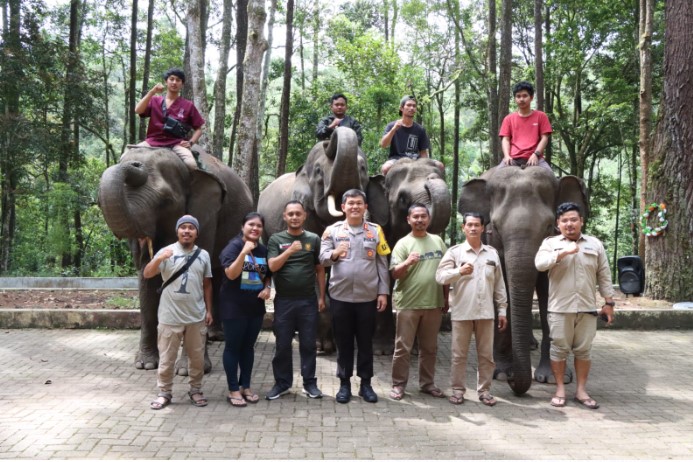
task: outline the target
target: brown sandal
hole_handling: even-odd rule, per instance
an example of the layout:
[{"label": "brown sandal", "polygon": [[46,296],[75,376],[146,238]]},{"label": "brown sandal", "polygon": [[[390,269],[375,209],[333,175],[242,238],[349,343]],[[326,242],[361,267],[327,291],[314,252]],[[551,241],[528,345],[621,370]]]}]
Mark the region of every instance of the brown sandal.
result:
[{"label": "brown sandal", "polygon": [[496,399],[489,393],[485,393],[481,395],[480,394],[479,399],[484,405],[489,406],[495,406],[497,403]]},{"label": "brown sandal", "polygon": [[248,389],[241,389],[241,394],[245,401],[248,403],[254,404],[259,402],[260,398],[256,393],[252,392],[252,390]]},{"label": "brown sandal", "polygon": [[459,393],[459,392],[455,393],[455,391],[448,399],[448,400],[451,404],[458,405],[463,404],[465,400],[464,395]]},{"label": "brown sandal", "polygon": [[405,393],[403,387],[397,386],[393,386],[391,390],[389,395],[391,399],[398,401],[402,399],[403,398]]},{"label": "brown sandal", "polygon": [[428,394],[436,398],[444,398],[445,396],[444,392],[436,386],[432,386],[426,389],[421,389],[422,394],[423,393]]},{"label": "brown sandal", "polygon": [[[190,399],[192,404],[197,407],[204,407],[208,405],[208,400],[204,396],[202,392],[200,391],[197,391],[193,392],[188,392],[188,395]],[[199,396],[199,398],[195,400],[194,396]]]}]

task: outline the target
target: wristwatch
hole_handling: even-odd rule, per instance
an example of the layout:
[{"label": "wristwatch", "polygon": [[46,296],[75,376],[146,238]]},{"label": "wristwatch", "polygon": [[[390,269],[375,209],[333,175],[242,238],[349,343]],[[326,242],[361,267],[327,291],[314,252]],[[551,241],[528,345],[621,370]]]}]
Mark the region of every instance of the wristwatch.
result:
[{"label": "wristwatch", "polygon": [[611,307],[615,307],[615,302],[611,301],[613,302],[605,302],[604,305],[611,306]]},{"label": "wristwatch", "polygon": [[536,152],[532,153],[538,157],[540,157],[540,155],[541,155],[539,151],[534,151]]}]

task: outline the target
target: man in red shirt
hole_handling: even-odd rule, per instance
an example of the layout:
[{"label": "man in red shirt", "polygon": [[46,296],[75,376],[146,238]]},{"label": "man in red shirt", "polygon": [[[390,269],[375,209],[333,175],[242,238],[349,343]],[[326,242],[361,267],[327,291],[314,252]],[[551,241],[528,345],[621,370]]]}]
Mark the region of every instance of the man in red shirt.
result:
[{"label": "man in red shirt", "polygon": [[539,166],[551,170],[551,166],[543,159],[543,152],[549,141],[549,135],[553,132],[550,123],[545,113],[531,108],[531,103],[534,96],[534,88],[532,84],[522,80],[513,87],[514,99],[518,108],[517,112],[512,113],[505,117],[502,123],[499,135],[502,139],[503,159],[497,167],[501,168],[510,165],[516,165]]},{"label": "man in red shirt", "polygon": [[[135,105],[135,112],[143,118],[151,117],[148,127],[145,141],[139,144],[140,146],[157,147],[170,147],[177,154],[190,170],[197,170],[197,163],[190,149],[192,145],[196,143],[202,135],[205,121],[192,102],[180,96],[185,80],[185,74],[181,69],[171,68],[164,74],[165,86],[159,82]],[[164,129],[167,116],[194,130],[189,139],[183,134],[177,134]],[[161,95],[165,91],[165,95]]]}]

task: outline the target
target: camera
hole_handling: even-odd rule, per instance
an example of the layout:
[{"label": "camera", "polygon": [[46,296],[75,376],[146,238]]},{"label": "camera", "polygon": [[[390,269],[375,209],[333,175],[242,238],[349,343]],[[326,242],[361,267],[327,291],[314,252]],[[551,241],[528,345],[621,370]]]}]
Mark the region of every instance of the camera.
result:
[{"label": "camera", "polygon": [[190,128],[185,124],[169,116],[165,116],[163,130],[170,135],[176,138],[183,139],[187,139]]}]

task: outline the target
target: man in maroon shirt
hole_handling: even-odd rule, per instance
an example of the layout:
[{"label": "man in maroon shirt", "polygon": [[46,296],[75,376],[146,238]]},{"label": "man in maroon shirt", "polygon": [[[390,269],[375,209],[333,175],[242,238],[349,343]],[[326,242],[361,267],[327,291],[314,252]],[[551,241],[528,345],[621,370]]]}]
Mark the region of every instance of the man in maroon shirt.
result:
[{"label": "man in maroon shirt", "polygon": [[553,132],[550,123],[545,113],[531,108],[531,103],[534,96],[534,88],[531,83],[522,80],[513,87],[514,99],[518,108],[517,112],[512,113],[505,117],[502,123],[499,135],[502,139],[503,159],[497,167],[501,168],[510,165],[516,165],[539,166],[551,170],[551,168],[543,157],[543,152],[549,141],[549,135]]},{"label": "man in maroon shirt", "polygon": [[[143,118],[150,117],[146,138],[139,146],[158,147],[170,147],[177,154],[190,170],[197,170],[197,163],[190,149],[200,138],[205,121],[192,102],[180,96],[185,80],[185,74],[181,69],[171,68],[164,74],[165,84],[157,83],[138,103],[135,107],[135,112]],[[167,117],[175,120],[194,130],[192,136],[188,139],[164,130],[164,126]],[[165,97],[160,95],[166,90]]]}]

